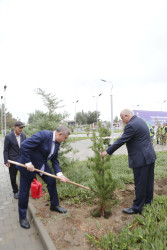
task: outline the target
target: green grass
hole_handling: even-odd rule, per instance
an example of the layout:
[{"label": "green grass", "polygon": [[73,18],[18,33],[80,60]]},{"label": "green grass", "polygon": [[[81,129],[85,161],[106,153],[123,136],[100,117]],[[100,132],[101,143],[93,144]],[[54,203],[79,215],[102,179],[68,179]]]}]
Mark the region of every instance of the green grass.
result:
[{"label": "green grass", "polygon": [[[155,198],[152,205],[144,208],[142,216],[136,216],[133,222],[125,227],[116,235],[112,231],[108,234],[98,239],[91,235],[87,235],[87,238],[91,244],[95,246],[99,249],[103,249],[107,250],[114,249],[122,250],[143,249],[147,250],[151,249],[158,250],[163,250],[167,249],[167,196],[160,196]],[[132,170],[128,168],[128,157],[124,155],[117,156],[111,156],[111,169],[113,176],[117,180],[119,184],[119,188],[125,187],[125,184],[128,183],[133,182],[133,177]],[[157,158],[155,166],[155,179],[163,178],[167,177],[167,152],[157,152]]]},{"label": "green grass", "polygon": [[[100,249],[110,250],[111,249],[125,249],[129,250],[136,249],[143,249],[147,250],[151,249],[158,250],[163,250],[167,249],[167,196],[160,196],[155,198],[151,206],[146,206],[143,212],[142,216],[136,216],[132,224],[128,225],[124,228],[116,235],[112,231],[108,234],[98,239],[91,235],[87,235],[89,242]],[[128,166],[128,155],[114,155],[110,157],[112,177],[117,181],[119,190],[125,188],[127,183],[133,183],[133,174],[132,170]],[[58,188],[59,198],[65,202],[69,204],[81,203],[85,203],[91,205],[95,197],[96,197],[94,193],[67,183],[68,184],[64,184],[58,183]],[[90,170],[87,166],[87,161],[71,161],[62,171],[70,180],[88,187],[93,181],[92,174]],[[167,177],[167,152],[156,152],[157,158],[155,166],[155,179],[163,178]]]},{"label": "green grass", "polygon": [[157,158],[155,166],[155,179],[162,178],[163,178],[167,177],[167,152],[165,151],[161,151],[163,152],[156,152]]},{"label": "green grass", "polygon": [[[88,133],[84,132],[72,132],[71,134],[75,135],[76,133],[76,135],[81,134],[85,134],[86,135]],[[91,130],[90,133],[92,133]]]},{"label": "green grass", "polygon": [[83,140],[90,139],[92,138],[88,136],[86,137],[70,137],[67,139],[69,143],[70,143]]},{"label": "green grass", "polygon": [[[125,189],[126,184],[134,182],[133,177],[133,171],[129,168],[128,163],[128,155],[112,155],[114,156],[107,156],[110,157],[111,167],[111,172],[113,177],[117,182],[117,189]],[[77,183],[88,187],[93,182],[91,170],[86,166],[88,165],[87,161],[80,161],[69,161],[68,165],[62,169],[64,175],[68,177],[72,181]],[[93,193],[84,189],[80,188],[70,184],[61,184],[61,182],[58,186],[58,191],[60,199],[65,200],[70,199],[69,203],[78,203],[83,202],[90,203],[92,198],[95,197]],[[155,179],[163,178],[167,177],[167,152],[157,152],[157,160],[155,166]]]},{"label": "green grass", "polygon": [[132,223],[123,228],[117,235],[111,231],[109,234],[105,235],[98,239],[91,235],[86,235],[90,243],[95,246],[99,249],[112,250],[110,249],[119,250],[130,250],[134,249],[155,250],[155,249],[159,250],[163,250],[167,249],[167,213],[166,215],[167,207],[167,196],[160,196],[155,198],[153,203],[150,207],[149,205],[145,206],[142,216],[138,215],[135,218]]}]

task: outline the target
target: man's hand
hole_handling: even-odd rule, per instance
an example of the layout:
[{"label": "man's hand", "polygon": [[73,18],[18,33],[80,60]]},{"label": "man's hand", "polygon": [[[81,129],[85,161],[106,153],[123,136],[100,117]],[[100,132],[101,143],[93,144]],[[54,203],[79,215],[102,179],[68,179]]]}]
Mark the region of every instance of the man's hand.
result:
[{"label": "man's hand", "polygon": [[32,165],[27,166],[27,170],[33,172],[34,170],[34,165],[30,164]]},{"label": "man's hand", "polygon": [[59,178],[61,182],[65,183],[69,181],[69,179],[64,176],[64,175],[60,176],[59,177]]},{"label": "man's hand", "polygon": [[5,165],[9,168],[10,167],[10,163],[6,163]]},{"label": "man's hand", "polygon": [[105,152],[104,150],[101,154],[101,158],[103,159],[107,154],[106,150]]}]

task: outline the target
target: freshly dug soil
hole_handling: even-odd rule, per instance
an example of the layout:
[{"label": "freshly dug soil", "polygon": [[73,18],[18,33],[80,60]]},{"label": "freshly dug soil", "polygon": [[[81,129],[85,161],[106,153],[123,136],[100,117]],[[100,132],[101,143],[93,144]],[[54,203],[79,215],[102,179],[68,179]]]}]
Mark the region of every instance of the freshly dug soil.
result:
[{"label": "freshly dug soil", "polygon": [[[64,202],[61,202],[61,206],[65,207],[69,211],[65,214],[61,214],[54,212],[50,211],[49,202],[42,197],[36,200],[31,198],[30,199],[37,211],[37,215],[41,220],[53,241],[55,245],[56,249],[77,250],[81,250],[96,249],[89,244],[84,234],[91,234],[98,238],[103,235],[106,234],[112,230],[115,234],[116,233],[127,224],[132,222],[135,215],[129,215],[122,213],[122,209],[130,207],[134,198],[134,185],[128,184],[125,190],[116,190],[115,195],[119,200],[118,204],[113,207],[112,214],[107,220],[103,217],[99,217],[95,218],[91,216],[90,211],[96,207],[96,205],[92,206],[87,206],[83,204],[77,205],[68,205]],[[155,180],[155,186],[154,197],[157,195],[167,195],[167,178],[163,179]]]}]

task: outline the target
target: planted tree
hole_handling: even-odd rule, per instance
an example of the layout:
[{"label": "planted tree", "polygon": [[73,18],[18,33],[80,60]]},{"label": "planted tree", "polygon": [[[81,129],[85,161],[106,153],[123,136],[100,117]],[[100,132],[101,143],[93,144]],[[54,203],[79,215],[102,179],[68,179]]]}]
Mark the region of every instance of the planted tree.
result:
[{"label": "planted tree", "polygon": [[[102,130],[102,136],[105,137],[110,137],[111,135],[111,130],[110,129],[106,127],[107,128],[103,127]],[[110,143],[110,139],[103,139],[103,143],[106,145],[108,145]]]},{"label": "planted tree", "polygon": [[112,207],[115,202],[113,199],[113,191],[115,190],[116,186],[116,181],[112,178],[112,174],[110,170],[110,165],[111,165],[109,156],[107,156],[103,159],[101,158],[101,154],[105,149],[103,144],[102,133],[102,128],[100,123],[99,122],[98,136],[93,132],[92,142],[93,142],[92,150],[93,150],[95,154],[94,157],[90,158],[90,160],[88,164],[89,168],[92,170],[93,178],[93,183],[89,185],[92,191],[94,191],[98,199],[97,204],[98,204],[97,208],[92,211],[91,214],[96,217],[105,216],[103,217],[107,218],[111,215],[112,211]]}]

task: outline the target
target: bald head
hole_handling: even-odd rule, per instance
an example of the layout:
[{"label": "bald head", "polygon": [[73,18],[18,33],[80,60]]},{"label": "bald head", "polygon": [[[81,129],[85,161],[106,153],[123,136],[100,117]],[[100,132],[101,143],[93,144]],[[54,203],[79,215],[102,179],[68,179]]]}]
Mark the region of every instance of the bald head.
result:
[{"label": "bald head", "polygon": [[131,119],[134,115],[134,113],[129,109],[123,109],[120,114],[120,116],[123,122],[125,122],[127,125]]}]

